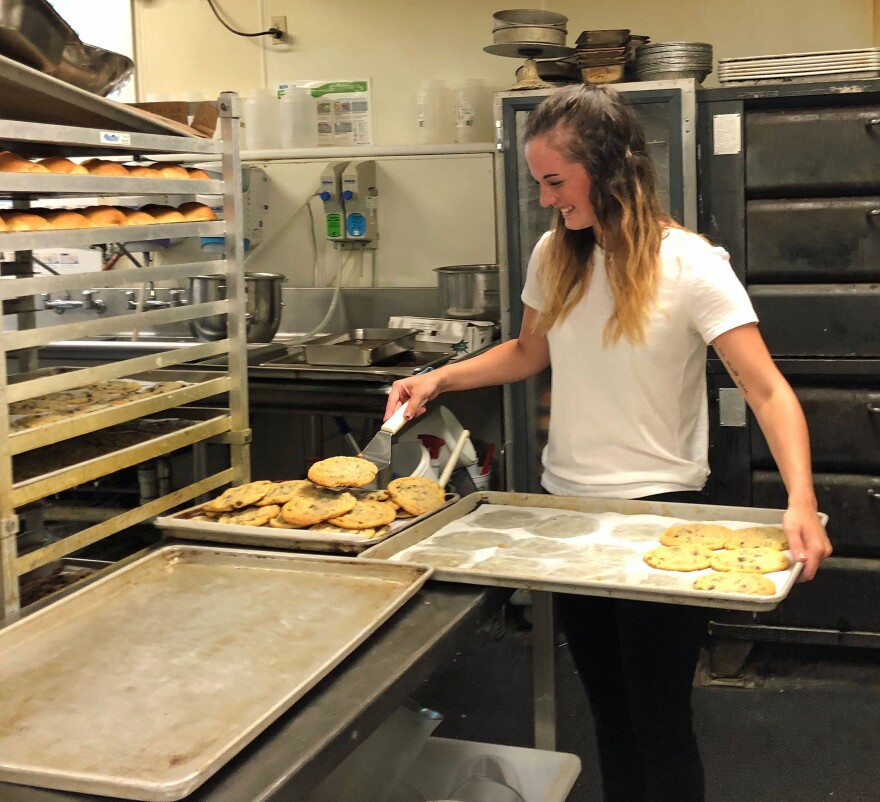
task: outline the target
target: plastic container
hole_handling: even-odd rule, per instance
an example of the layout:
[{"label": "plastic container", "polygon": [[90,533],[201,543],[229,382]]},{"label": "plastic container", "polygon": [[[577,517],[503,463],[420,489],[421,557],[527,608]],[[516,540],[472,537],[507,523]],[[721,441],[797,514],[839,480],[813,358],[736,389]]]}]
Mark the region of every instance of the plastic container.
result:
[{"label": "plastic container", "polygon": [[454,112],[450,90],[442,80],[432,79],[424,82],[418,92],[416,100],[417,106],[418,140],[421,144],[449,144],[455,142]]},{"label": "plastic container", "polygon": [[494,140],[493,119],[489,89],[481,79],[469,79],[455,91],[455,99],[456,143],[492,142]]},{"label": "plastic container", "polygon": [[279,102],[280,126],[280,137],[281,147],[285,149],[296,148],[309,148],[318,146],[318,112],[317,101],[308,89],[300,87],[291,87],[285,91]]},{"label": "plastic container", "polygon": [[[527,802],[565,802],[581,770],[581,762],[577,756],[566,753],[485,743],[430,737],[416,759],[403,775],[402,781],[421,794],[427,800],[455,800],[459,797],[449,796],[457,784],[462,791],[467,777],[485,776],[485,770],[478,768],[481,763],[488,763],[493,758],[504,770],[504,780]],[[499,782],[494,790],[499,795],[494,798],[501,799],[503,791]]]},{"label": "plastic container", "polygon": [[392,473],[395,477],[408,476],[413,476],[429,478],[437,481],[438,473],[432,464],[429,451],[419,440],[395,443],[392,447]]},{"label": "plastic container", "polygon": [[486,473],[481,473],[482,467],[479,463],[467,467],[467,471],[476,491],[490,490],[492,472],[490,468]]},{"label": "plastic container", "polygon": [[245,141],[247,150],[263,150],[278,149],[280,145],[280,124],[279,109],[280,105],[275,93],[267,89],[253,90],[244,103]]},{"label": "plastic container", "polygon": [[[464,428],[454,414],[444,405],[419,418],[416,422],[403,429],[399,436],[399,442],[417,441],[419,436],[423,434],[431,434],[442,438],[445,444],[441,449],[438,459],[439,465],[445,466],[450,457],[458,439]],[[478,459],[473,443],[468,438],[461,451],[456,467],[460,468],[476,464]]]}]

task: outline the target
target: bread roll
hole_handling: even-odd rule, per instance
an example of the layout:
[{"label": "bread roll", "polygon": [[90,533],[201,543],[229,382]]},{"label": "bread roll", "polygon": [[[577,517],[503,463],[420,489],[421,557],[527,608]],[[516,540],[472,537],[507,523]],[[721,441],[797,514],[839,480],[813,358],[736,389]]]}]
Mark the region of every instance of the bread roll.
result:
[{"label": "bread roll", "polygon": [[142,211],[152,216],[156,223],[165,223],[186,222],[183,214],[173,207],[154,204],[148,204],[141,208]]},{"label": "bread roll", "polygon": [[44,165],[37,163],[29,162],[30,166],[30,173],[43,173],[47,174],[51,171]]},{"label": "bread roll", "polygon": [[17,154],[7,151],[2,151],[0,154],[0,172],[5,172],[28,173],[32,171],[32,163]]},{"label": "bread roll", "polygon": [[212,221],[218,219],[213,209],[205,204],[197,202],[187,202],[178,207],[178,210],[183,216],[187,222],[204,221]]},{"label": "bread roll", "polygon": [[52,227],[46,219],[39,215],[31,213],[14,211],[4,214],[4,218],[9,232],[36,231],[51,230]]},{"label": "bread roll", "polygon": [[128,166],[129,174],[134,177],[153,178],[158,178],[162,177],[160,171],[155,166],[143,165]]},{"label": "bread roll", "polygon": [[5,221],[1,216],[0,219],[0,233],[6,232],[10,230],[9,229]]},{"label": "bread roll", "polygon": [[126,224],[126,215],[116,207],[107,205],[85,207],[82,211],[83,214],[93,226],[117,226]]},{"label": "bread roll", "polygon": [[70,210],[54,210],[46,212],[46,218],[53,229],[78,229],[94,227],[92,222],[79,212]]},{"label": "bread roll", "polygon": [[161,165],[157,165],[158,170],[163,178],[171,178],[176,179],[180,178],[185,179],[189,179],[189,174],[185,168],[179,165],[171,164],[163,164]]},{"label": "bread roll", "polygon": [[95,158],[87,160],[81,164],[88,170],[90,175],[95,175],[121,177],[129,177],[129,172],[125,166],[115,162]]},{"label": "bread roll", "polygon": [[190,179],[201,180],[211,180],[211,176],[206,172],[199,168],[187,168],[187,172]]},{"label": "bread roll", "polygon": [[37,164],[46,167],[50,173],[57,174],[65,174],[88,175],[88,170],[84,167],[64,157],[58,156],[53,156],[39,160]]},{"label": "bread roll", "polygon": [[157,222],[149,213],[135,209],[131,209],[120,207],[119,211],[123,213],[125,217],[124,225],[130,226],[135,225],[151,225]]}]

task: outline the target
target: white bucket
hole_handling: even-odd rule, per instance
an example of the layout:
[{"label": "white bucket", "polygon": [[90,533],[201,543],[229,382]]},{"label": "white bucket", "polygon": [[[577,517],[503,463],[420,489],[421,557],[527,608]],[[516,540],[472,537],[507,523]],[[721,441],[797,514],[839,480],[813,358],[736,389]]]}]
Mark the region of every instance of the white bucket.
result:
[{"label": "white bucket", "polygon": [[431,464],[429,451],[421,442],[417,441],[405,441],[397,443],[392,446],[392,473],[394,477],[413,476],[430,478],[436,481],[438,477],[437,472]]}]

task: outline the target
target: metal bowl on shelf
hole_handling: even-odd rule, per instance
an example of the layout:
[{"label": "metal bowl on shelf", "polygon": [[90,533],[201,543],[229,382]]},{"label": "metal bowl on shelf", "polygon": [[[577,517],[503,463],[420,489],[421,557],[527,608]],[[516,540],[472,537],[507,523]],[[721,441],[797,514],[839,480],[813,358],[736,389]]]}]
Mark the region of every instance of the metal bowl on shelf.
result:
[{"label": "metal bowl on shelf", "polygon": [[[245,273],[247,341],[253,343],[271,342],[280,326],[282,308],[281,291],[286,276],[274,273]],[[190,276],[189,283],[188,300],[190,304],[207,303],[226,299],[227,276],[220,274]],[[221,314],[190,320],[190,330],[193,337],[203,341],[215,341],[227,337],[227,315]]]}]

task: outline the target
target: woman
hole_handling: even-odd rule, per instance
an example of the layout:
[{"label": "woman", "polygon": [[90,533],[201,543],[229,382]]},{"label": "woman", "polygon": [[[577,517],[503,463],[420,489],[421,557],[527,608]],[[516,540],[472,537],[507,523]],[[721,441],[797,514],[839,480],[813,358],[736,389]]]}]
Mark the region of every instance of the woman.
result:
[{"label": "woman", "polygon": [[[770,446],[789,495],[782,523],[795,559],[803,563],[802,579],[810,580],[832,549],[817,513],[805,419],[793,392],[773,363],[758,330],[756,314],[724,251],[676,225],[661,209],[644,136],[633,113],[611,88],[575,85],[551,95],[531,114],[525,130],[525,159],[540,190],[540,205],[556,209],[552,228],[534,247],[523,292],[524,312],[520,335],[479,357],[394,383],[388,402],[389,413],[406,401],[408,418],[422,414],[424,404],[443,392],[520,381],[552,365],[551,416],[542,483],[547,492],[568,495],[695,502],[708,474],[707,437],[706,345],[712,345],[748,402]],[[690,802],[703,799],[703,772],[691,722],[690,688],[709,614],[697,607],[565,595],[558,597],[560,616],[594,716],[606,802]]]}]

